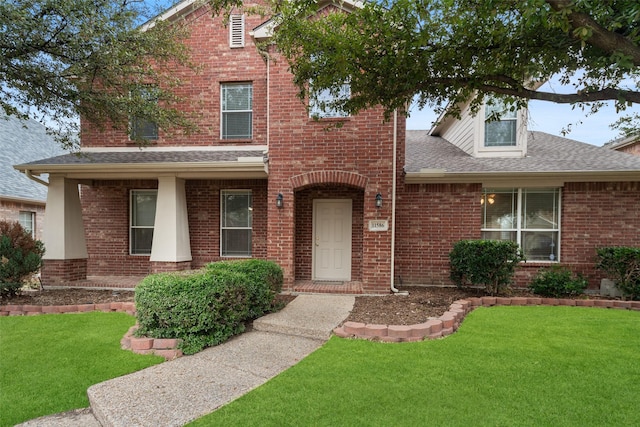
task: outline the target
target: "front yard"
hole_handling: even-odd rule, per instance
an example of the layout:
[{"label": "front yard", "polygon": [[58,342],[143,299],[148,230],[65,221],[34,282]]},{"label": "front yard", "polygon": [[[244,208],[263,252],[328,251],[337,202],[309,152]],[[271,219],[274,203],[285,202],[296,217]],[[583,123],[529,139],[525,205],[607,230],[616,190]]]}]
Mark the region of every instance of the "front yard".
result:
[{"label": "front yard", "polygon": [[416,425],[449,426],[485,425],[490,426],[610,426],[637,425],[640,415],[640,312],[576,307],[493,307],[480,308],[469,314],[457,333],[444,339],[414,343],[390,344],[333,338],[323,347],[292,368],[257,389],[193,424],[197,426],[223,425],[228,426],[359,426],[412,426]]}]

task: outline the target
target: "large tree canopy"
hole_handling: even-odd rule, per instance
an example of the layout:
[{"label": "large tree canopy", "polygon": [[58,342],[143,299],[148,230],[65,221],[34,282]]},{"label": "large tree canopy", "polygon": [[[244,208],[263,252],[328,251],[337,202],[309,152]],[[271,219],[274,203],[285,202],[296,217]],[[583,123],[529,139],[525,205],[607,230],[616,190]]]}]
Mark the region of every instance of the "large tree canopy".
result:
[{"label": "large tree canopy", "polygon": [[[177,65],[190,66],[189,53],[180,40],[187,34],[181,25],[157,20],[140,27],[154,13],[148,9],[148,3],[140,0],[1,0],[0,5],[0,113],[38,119],[57,135],[63,143],[74,145],[73,134],[78,131],[78,116],[98,127],[112,126],[126,131],[132,116],[156,122],[160,128],[191,130],[190,120],[174,106],[177,100],[170,89],[180,82],[171,71]],[[153,95],[159,102],[148,102],[149,90],[139,90],[143,86],[154,86]]]},{"label": "large tree canopy", "polygon": [[[388,113],[396,109],[403,110],[416,98],[420,107],[428,105],[441,110],[447,105],[454,106],[473,98],[476,108],[486,93],[500,94],[521,107],[530,99],[577,105],[595,112],[605,101],[612,101],[619,111],[640,102],[640,2],[633,0],[385,0],[367,2],[350,13],[323,13],[312,19],[319,5],[316,0],[273,0],[271,13],[279,23],[273,39],[288,60],[301,96],[308,96],[310,80],[314,90],[329,89],[338,94],[343,81],[351,84],[351,98],[338,101],[333,107],[353,113],[377,105],[383,105]],[[553,76],[569,87],[568,94],[540,91],[540,84]],[[230,6],[241,7],[241,0],[208,0],[216,10]]]}]

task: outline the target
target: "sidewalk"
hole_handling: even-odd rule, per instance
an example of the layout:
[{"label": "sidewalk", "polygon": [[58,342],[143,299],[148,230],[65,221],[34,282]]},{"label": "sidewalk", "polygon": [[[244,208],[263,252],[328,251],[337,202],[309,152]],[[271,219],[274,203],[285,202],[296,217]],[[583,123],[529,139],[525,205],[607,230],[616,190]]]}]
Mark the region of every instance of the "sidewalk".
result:
[{"label": "sidewalk", "polygon": [[210,348],[191,356],[186,356],[92,386],[87,391],[92,408],[39,418],[19,425],[26,427],[88,427],[181,426],[211,412],[262,384],[298,362],[319,347],[329,338],[331,331],[347,317],[354,304],[354,296],[318,295],[300,295],[279,312],[268,315],[254,321],[252,330],[236,337],[221,345]]}]

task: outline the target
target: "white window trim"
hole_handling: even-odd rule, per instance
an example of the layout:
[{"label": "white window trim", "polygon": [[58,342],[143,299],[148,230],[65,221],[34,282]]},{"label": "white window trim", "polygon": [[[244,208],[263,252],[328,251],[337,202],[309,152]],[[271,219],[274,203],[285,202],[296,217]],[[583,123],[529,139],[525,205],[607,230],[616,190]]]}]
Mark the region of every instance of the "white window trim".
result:
[{"label": "white window trim", "polygon": [[140,193],[154,193],[156,196],[156,204],[157,202],[157,196],[158,192],[157,189],[131,189],[129,196],[129,256],[150,256],[151,248],[149,253],[133,253],[133,249],[132,245],[133,241],[132,236],[132,229],[138,229],[149,228],[155,230],[155,219],[154,222],[154,226],[133,226],[133,198],[135,194]]},{"label": "white window trim", "polygon": [[[522,231],[541,232],[557,232],[557,240],[555,243],[557,247],[557,259],[553,260],[530,260],[529,263],[539,263],[556,264],[561,262],[561,245],[562,221],[561,217],[562,209],[562,188],[556,187],[550,188],[534,187],[530,188],[505,188],[502,190],[512,190],[517,191],[516,198],[517,208],[515,212],[516,218],[516,228],[504,229],[486,228],[482,227],[480,232],[516,232],[516,243],[522,248]],[[522,218],[521,211],[523,208],[522,202],[523,198],[523,190],[534,190],[536,189],[542,190],[545,189],[558,191],[556,203],[557,203],[558,228],[554,229],[536,229],[532,228],[522,229]],[[482,224],[486,224],[486,209],[482,208],[483,215]],[[482,188],[483,199],[486,188]]]},{"label": "white window trim", "polygon": [[[36,212],[30,211],[19,211],[19,217],[18,217],[20,225],[28,232],[30,233],[32,238],[36,239]],[[23,223],[22,219],[22,215],[26,215],[28,214],[30,216],[31,228],[29,231],[27,228]]]},{"label": "white window trim", "polygon": [[482,104],[475,118],[475,142],[474,157],[522,157],[526,156],[527,150],[527,111],[524,109],[518,109],[516,116],[516,146],[485,146],[485,126],[486,104]]},{"label": "white window trim", "polygon": [[[220,84],[220,140],[251,140],[253,137],[253,109],[241,110],[224,110],[224,86],[242,85],[251,86],[251,106],[253,106],[253,82],[226,82]],[[224,114],[227,112],[232,112],[239,113],[246,112],[251,113],[250,132],[249,137],[243,138],[224,138]]]},{"label": "white window trim", "polygon": [[230,48],[241,48],[245,46],[245,20],[243,14],[234,14],[229,16],[229,44]]},{"label": "white window trim", "polygon": [[[253,258],[253,214],[251,214],[250,227],[223,227],[224,211],[224,204],[223,202],[225,195],[232,194],[247,194],[251,196],[253,202],[253,192],[249,189],[225,189],[220,191],[220,237],[219,252],[221,258]],[[235,230],[251,230],[251,246],[249,249],[250,253],[247,255],[223,255],[223,230]],[[254,206],[252,201],[251,208]]]}]

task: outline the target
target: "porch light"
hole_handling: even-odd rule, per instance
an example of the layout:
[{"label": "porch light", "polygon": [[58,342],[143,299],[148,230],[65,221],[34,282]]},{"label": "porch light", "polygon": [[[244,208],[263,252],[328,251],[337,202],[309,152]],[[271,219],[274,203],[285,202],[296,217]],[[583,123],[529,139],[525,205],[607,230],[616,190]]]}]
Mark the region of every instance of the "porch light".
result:
[{"label": "porch light", "polygon": [[275,203],[277,208],[282,208],[283,206],[283,197],[282,193],[279,193],[276,198]]},{"label": "porch light", "polygon": [[379,193],[377,193],[375,197],[375,204],[376,208],[378,208],[382,207],[383,201],[382,195]]}]

